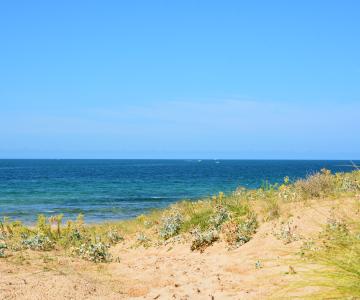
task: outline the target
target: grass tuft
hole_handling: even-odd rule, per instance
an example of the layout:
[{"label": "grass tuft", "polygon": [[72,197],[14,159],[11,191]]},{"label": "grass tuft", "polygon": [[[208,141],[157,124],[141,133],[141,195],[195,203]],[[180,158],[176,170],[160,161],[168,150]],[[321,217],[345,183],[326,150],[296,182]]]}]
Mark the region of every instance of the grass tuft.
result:
[{"label": "grass tuft", "polygon": [[356,220],[353,225],[356,229],[350,231],[347,224],[342,220],[338,220],[331,218],[323,231],[320,235],[317,243],[312,242],[303,247],[302,255],[307,261],[313,265],[313,268],[302,275],[304,279],[299,284],[300,288],[307,286],[317,287],[318,291],[311,294],[306,298],[313,299],[360,299],[360,230],[360,222]]}]

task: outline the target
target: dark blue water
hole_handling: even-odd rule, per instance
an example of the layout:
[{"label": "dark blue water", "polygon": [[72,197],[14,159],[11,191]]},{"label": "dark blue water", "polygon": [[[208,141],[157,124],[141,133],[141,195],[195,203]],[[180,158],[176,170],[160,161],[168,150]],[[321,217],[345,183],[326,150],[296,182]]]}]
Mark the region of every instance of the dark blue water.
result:
[{"label": "dark blue water", "polygon": [[14,219],[32,223],[36,218],[37,214],[42,213],[49,215],[63,213],[66,217],[75,218],[80,212],[85,214],[86,221],[93,222],[127,218],[135,216],[155,208],[163,207],[180,199],[194,199],[215,194],[220,191],[229,192],[241,185],[250,188],[259,187],[266,180],[273,182],[281,182],[285,176],[295,179],[308,175],[323,168],[327,168],[333,171],[351,171],[350,161],[316,161],[272,160],[148,160],[0,160],[0,216],[8,216]]}]

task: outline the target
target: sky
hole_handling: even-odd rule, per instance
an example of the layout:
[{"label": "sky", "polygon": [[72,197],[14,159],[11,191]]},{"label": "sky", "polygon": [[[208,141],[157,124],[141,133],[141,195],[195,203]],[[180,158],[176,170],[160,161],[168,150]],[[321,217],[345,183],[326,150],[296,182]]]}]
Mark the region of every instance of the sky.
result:
[{"label": "sky", "polygon": [[14,1],[0,1],[0,158],[199,158],[278,159],[360,159],[360,1],[210,1],[138,1]]}]

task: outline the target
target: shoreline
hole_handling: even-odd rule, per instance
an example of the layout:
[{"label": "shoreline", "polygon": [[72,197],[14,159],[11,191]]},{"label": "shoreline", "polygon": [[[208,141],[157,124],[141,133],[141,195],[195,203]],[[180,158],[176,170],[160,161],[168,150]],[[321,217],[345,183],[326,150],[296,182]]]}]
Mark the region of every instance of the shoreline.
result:
[{"label": "shoreline", "polygon": [[[91,223],[100,223],[104,221],[117,221],[130,218],[141,213],[151,207],[164,207],[188,197],[191,201],[201,199],[216,194],[220,191],[230,193],[240,185],[252,189],[257,189],[266,181],[273,183],[282,181],[285,176],[289,176],[293,180],[303,178],[321,168],[326,167],[334,172],[349,170],[350,161],[287,161],[283,162],[271,160],[224,160],[217,164],[210,160],[199,163],[195,161],[191,162],[180,160],[161,160],[157,162],[146,160],[138,161],[134,160],[108,161],[104,160],[83,162],[77,160],[70,162],[57,161],[49,162],[17,161],[0,163],[0,188],[2,192],[0,198],[1,208],[1,214],[9,216],[14,220],[21,220],[28,224],[36,222],[36,215],[43,213],[48,216],[63,213],[66,218],[74,219],[79,212],[85,213],[85,221]],[[1,166],[8,168],[1,171]]]},{"label": "shoreline", "polygon": [[[151,208],[135,216],[116,219],[108,219],[92,221],[83,221],[84,225],[90,226],[113,225],[134,220],[139,217],[166,212],[168,210],[172,207],[185,202],[191,203],[195,203],[200,201],[211,201],[219,195],[223,198],[230,197],[240,191],[252,192],[264,189],[268,184],[268,188],[273,189],[280,187],[283,183],[276,182],[272,183],[265,181],[262,185],[262,187],[256,188],[248,188],[243,186],[239,186],[235,189],[229,192],[218,191],[215,195],[209,196],[202,196],[194,198],[180,198],[173,202],[167,203],[167,205],[163,207],[157,207]],[[7,215],[1,215],[0,223],[6,219],[10,222],[19,222],[26,226],[32,227],[36,227],[37,219],[32,222],[25,222],[18,218],[14,217],[10,217]],[[46,216],[44,217],[49,218],[60,215],[65,215],[61,212],[57,214],[41,213],[37,214],[37,218],[40,216]],[[307,177],[311,177],[314,175],[309,175],[306,177],[300,178],[293,182],[289,182],[286,175],[285,180],[287,180],[286,184],[290,185],[294,185],[297,181],[301,181],[306,180]],[[354,171],[333,173],[336,174],[349,174],[357,172],[355,169]],[[76,221],[76,218],[63,218],[64,221],[68,221],[72,222]],[[82,211],[76,216],[79,217],[84,218],[87,216]],[[178,160],[176,159],[162,159],[165,160]],[[127,158],[122,160],[128,160]],[[148,158],[143,160],[149,160]],[[213,159],[207,159],[211,161]],[[55,160],[60,160],[58,159],[52,159]],[[329,171],[325,169],[324,170]]]}]

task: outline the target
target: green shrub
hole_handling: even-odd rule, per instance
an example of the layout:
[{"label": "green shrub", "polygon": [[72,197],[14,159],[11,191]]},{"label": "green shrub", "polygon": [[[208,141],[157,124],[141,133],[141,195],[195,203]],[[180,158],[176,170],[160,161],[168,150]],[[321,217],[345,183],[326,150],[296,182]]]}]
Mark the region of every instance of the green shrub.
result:
[{"label": "green shrub", "polygon": [[180,230],[181,226],[183,222],[183,218],[179,211],[175,211],[168,216],[164,218],[163,219],[163,223],[159,233],[160,237],[166,240],[178,234]]},{"label": "green shrub", "polygon": [[91,261],[96,263],[101,262],[107,262],[111,261],[111,256],[108,251],[109,246],[101,242],[96,243],[82,244],[77,250],[78,255],[82,258],[86,260]]},{"label": "green shrub", "polygon": [[209,221],[211,226],[215,228],[215,229],[219,229],[224,222],[229,219],[230,215],[229,211],[224,207],[223,206],[219,206],[218,208],[217,206],[216,212],[211,216]]},{"label": "green shrub", "polygon": [[54,248],[54,242],[47,237],[47,236],[39,234],[36,235],[31,237],[30,237],[22,241],[22,243],[25,247],[29,249],[36,250],[46,251],[50,250]]},{"label": "green shrub", "polygon": [[82,236],[80,232],[76,227],[75,229],[74,229],[70,232],[69,237],[70,241],[80,241],[82,238]]}]

